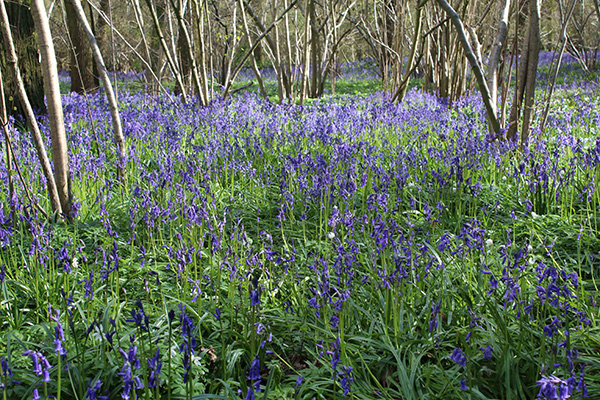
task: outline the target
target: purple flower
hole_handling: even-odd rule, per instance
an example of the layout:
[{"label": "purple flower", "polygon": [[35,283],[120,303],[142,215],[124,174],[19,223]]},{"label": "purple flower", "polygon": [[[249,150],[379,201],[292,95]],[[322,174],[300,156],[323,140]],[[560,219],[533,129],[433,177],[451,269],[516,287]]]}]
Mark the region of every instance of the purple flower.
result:
[{"label": "purple flower", "polygon": [[160,350],[161,349],[157,348],[154,357],[147,360],[148,365],[149,375],[148,388],[152,388],[156,387],[160,385],[160,372],[162,367],[162,363],[160,360]]},{"label": "purple flower", "polygon": [[85,289],[85,293],[84,297],[87,298],[94,299],[94,292],[92,286],[94,274],[92,270],[90,270],[89,276],[89,280],[85,280],[84,289]]},{"label": "purple flower", "polygon": [[255,400],[255,397],[254,392],[252,386],[248,387],[247,393],[245,399],[246,400]]},{"label": "purple flower", "polygon": [[480,349],[484,353],[483,357],[488,360],[492,358],[492,354],[493,348],[489,345],[484,348]]},{"label": "purple flower", "polygon": [[464,379],[462,379],[461,378],[460,389],[464,391],[468,390],[468,388],[466,383]]},{"label": "purple flower", "polygon": [[549,376],[542,375],[542,379],[536,382],[540,388],[540,392],[538,394],[538,399],[565,400],[570,398],[573,391],[573,385],[553,375]]},{"label": "purple flower", "polygon": [[341,370],[342,368],[342,370],[339,375],[341,379],[340,380],[340,386],[342,387],[343,391],[343,395],[344,397],[348,395],[350,391],[350,385],[354,380],[351,375],[353,368],[353,367],[342,365]]},{"label": "purple flower", "polygon": [[133,368],[138,369],[141,367],[139,359],[137,356],[137,348],[135,345],[131,345],[127,354],[123,349],[119,348],[119,351],[123,357],[124,363],[120,372],[116,374],[123,378],[123,389],[121,396],[123,399],[128,400],[131,396],[132,391],[143,388],[143,385],[138,375],[134,375]]},{"label": "purple flower", "polygon": [[33,350],[26,350],[22,355],[30,357],[33,363],[33,371],[36,376],[43,376],[42,380],[45,382],[50,382],[51,380],[49,374],[49,369],[52,367],[48,361],[40,352]]},{"label": "purple flower", "polygon": [[179,351],[184,355],[183,359],[184,373],[184,383],[187,383],[187,381],[191,367],[191,358],[192,354],[195,354],[196,339],[193,332],[195,328],[191,319],[185,312],[185,305],[180,303],[179,307],[181,311],[180,317],[180,321],[182,330],[182,337],[183,341],[180,346]]},{"label": "purple flower", "polygon": [[297,394],[299,390],[299,388],[303,382],[303,376],[299,374],[296,380],[295,386],[294,387]]},{"label": "purple flower", "polygon": [[453,352],[450,357],[451,361],[452,360],[460,366],[465,367],[466,365],[466,360],[467,362],[466,356],[463,351],[459,348],[455,348]]},{"label": "purple flower", "polygon": [[88,388],[86,394],[86,398],[89,400],[107,400],[109,396],[98,396],[97,394],[100,390],[102,384],[103,383],[99,380],[96,381],[92,387],[92,380],[90,379],[88,383]]},{"label": "purple flower", "polygon": [[248,375],[248,379],[254,381],[259,380],[261,379],[260,370],[260,360],[258,356],[256,356],[252,362],[250,368]]},{"label": "purple flower", "polygon": [[260,297],[260,290],[250,290],[250,300],[251,306],[258,306],[260,303],[261,302]]},{"label": "purple flower", "polygon": [[2,371],[3,376],[8,377],[6,376],[12,377],[13,375],[13,373],[11,369],[8,365],[8,363],[5,357],[3,355],[1,359],[0,358],[0,363]]},{"label": "purple flower", "polygon": [[126,319],[127,322],[133,322],[141,329],[147,333],[149,329],[149,320],[148,316],[144,313],[143,305],[139,299],[136,303],[137,309],[132,307],[131,314],[132,318]]},{"label": "purple flower", "polygon": [[219,321],[221,320],[221,308],[217,307],[216,306],[215,313],[212,314],[214,315],[218,322]]}]

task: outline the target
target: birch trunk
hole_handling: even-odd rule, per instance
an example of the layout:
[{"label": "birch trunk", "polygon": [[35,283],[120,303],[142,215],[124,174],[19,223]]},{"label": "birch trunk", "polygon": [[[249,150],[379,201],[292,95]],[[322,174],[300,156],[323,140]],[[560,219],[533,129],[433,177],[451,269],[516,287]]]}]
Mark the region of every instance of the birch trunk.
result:
[{"label": "birch trunk", "polygon": [[66,137],[57,68],[56,58],[45,7],[43,0],[31,0],[31,6],[32,16],[35,24],[42,63],[42,69],[45,89],[48,106],[48,113],[52,143],[52,151],[54,167],[54,178],[63,215],[69,220],[72,218],[72,201],[69,189],[69,169]]},{"label": "birch trunk", "polygon": [[4,1],[0,1],[0,27],[6,48],[6,57],[7,63],[10,67],[17,89],[17,94],[24,112],[26,119],[30,126],[36,151],[41,165],[44,176],[46,178],[49,197],[53,211],[59,215],[62,213],[61,203],[50,163],[36,118],[26,92],[18,65],[18,61],[11,32],[9,28],[9,23]]}]

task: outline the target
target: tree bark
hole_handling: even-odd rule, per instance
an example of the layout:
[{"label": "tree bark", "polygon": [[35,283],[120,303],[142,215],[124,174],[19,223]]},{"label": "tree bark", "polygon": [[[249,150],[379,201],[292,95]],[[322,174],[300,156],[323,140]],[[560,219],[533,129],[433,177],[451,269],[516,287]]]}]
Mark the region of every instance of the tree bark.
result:
[{"label": "tree bark", "polygon": [[539,58],[540,42],[540,17],[539,0],[530,0],[530,32],[529,39],[530,43],[528,51],[527,81],[525,89],[525,94],[523,114],[523,125],[521,135],[521,145],[524,145],[530,134],[530,126],[532,121],[534,100],[536,84],[537,71]]},{"label": "tree bark", "polygon": [[[5,2],[4,6],[7,16],[7,27],[13,27],[12,42],[8,43],[4,37],[0,35],[0,68],[7,71],[12,70],[9,60],[9,47],[12,47],[19,61],[21,78],[32,109],[36,112],[45,114],[47,112],[44,100],[44,93],[42,72],[38,57],[38,51],[33,20],[26,0]],[[26,111],[18,97],[13,95],[19,91],[18,84],[14,79],[14,75],[10,73],[5,75],[4,93],[6,101],[7,115],[26,115]]]},{"label": "tree bark", "polygon": [[4,88],[2,71],[0,68],[0,123],[2,126],[3,131],[5,140],[5,151],[6,167],[8,178],[8,183],[9,195],[8,199],[10,204],[13,204],[12,201],[14,197],[13,168],[13,157],[12,150],[10,144],[10,136],[8,128],[8,118],[6,110],[6,105],[4,95]]},{"label": "tree bark", "polygon": [[490,53],[488,65],[488,76],[487,81],[490,92],[491,101],[497,109],[498,83],[498,69],[504,45],[508,30],[508,21],[511,2],[510,0],[503,0],[500,6],[501,16],[496,37],[495,38],[492,49]]},{"label": "tree bark", "polygon": [[31,0],[31,10],[36,30],[42,63],[42,69],[47,102],[52,144],[52,151],[54,167],[54,178],[63,214],[69,221],[72,217],[72,201],[69,189],[69,169],[66,136],[62,106],[55,53],[47,15],[43,0]]},{"label": "tree bark", "polygon": [[[267,99],[267,94],[257,62],[256,58],[256,52],[253,52],[250,57],[251,59],[251,66],[256,77],[258,82],[260,92],[263,97]],[[243,24],[244,30],[245,36],[246,34],[248,46],[251,46],[251,36],[244,8],[243,1],[239,0],[238,1],[240,8]]]},{"label": "tree bark", "polygon": [[445,11],[455,27],[460,42],[474,74],[476,78],[478,85],[487,113],[488,119],[490,122],[492,133],[496,133],[499,132],[500,128],[495,106],[491,101],[490,93],[481,67],[472,49],[466,36],[462,22],[459,16],[446,0],[436,0],[443,10]]},{"label": "tree bark", "polygon": [[26,118],[31,130],[35,147],[42,169],[45,178],[46,178],[49,197],[53,211],[60,215],[62,212],[60,199],[50,163],[36,118],[25,88],[18,64],[18,60],[13,41],[4,1],[0,1],[0,27],[6,51],[6,60],[12,73],[13,80],[15,83],[17,95]]},{"label": "tree bark", "polygon": [[187,96],[185,86],[182,79],[180,72],[175,62],[172,57],[168,46],[165,39],[159,20],[158,16],[154,7],[151,0],[146,0],[146,4],[150,10],[154,24],[155,30],[159,40],[161,46],[166,57],[170,68],[175,78],[180,91],[184,102],[187,103]]},{"label": "tree bark", "polygon": [[78,19],[73,4],[69,1],[64,1],[69,39],[71,45],[70,54],[70,67],[71,91],[79,94],[92,93],[99,89],[99,82],[94,73],[94,61],[91,49],[87,44],[85,40],[85,31]]},{"label": "tree bark", "polygon": [[532,115],[536,82],[536,75],[538,64],[538,58],[540,43],[539,24],[540,20],[539,5],[539,0],[530,0],[529,6],[529,22],[525,46],[521,54],[520,64],[518,72],[514,98],[509,119],[509,125],[507,133],[507,138],[512,141],[517,134],[521,109],[523,106],[523,123],[521,133],[521,144],[523,145],[528,138]]},{"label": "tree bark", "polygon": [[123,134],[120,115],[114,91],[108,75],[100,49],[92,32],[84,11],[79,0],[65,0],[72,5],[76,16],[84,31],[87,37],[88,45],[91,49],[102,81],[109,105],[111,115],[113,131],[113,138],[117,152],[117,166],[119,177],[122,181],[126,180],[125,151],[125,140]]}]

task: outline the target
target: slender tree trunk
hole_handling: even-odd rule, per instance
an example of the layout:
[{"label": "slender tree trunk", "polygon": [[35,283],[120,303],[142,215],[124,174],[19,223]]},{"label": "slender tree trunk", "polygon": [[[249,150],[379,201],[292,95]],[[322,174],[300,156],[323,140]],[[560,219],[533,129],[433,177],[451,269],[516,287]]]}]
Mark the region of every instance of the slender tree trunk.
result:
[{"label": "slender tree trunk", "polygon": [[[95,36],[104,59],[107,60],[106,67],[110,70],[114,70],[111,60],[111,39],[110,41],[111,28],[108,23],[104,18],[100,17],[96,24],[96,32]],[[111,9],[110,0],[100,0],[100,10],[108,17],[112,14]],[[146,42],[144,38],[143,43],[145,52],[147,52]],[[134,12],[137,20],[138,15],[137,10],[134,5]],[[142,31],[142,37],[145,35]]]},{"label": "slender tree trunk", "polygon": [[497,32],[490,55],[488,65],[488,76],[487,81],[490,92],[490,97],[492,102],[496,108],[498,92],[498,69],[504,45],[508,30],[508,21],[511,2],[510,0],[503,0],[500,6],[501,16]]},{"label": "slender tree trunk", "polygon": [[[19,61],[21,78],[32,109],[39,113],[45,114],[47,110],[44,100],[44,92],[42,72],[39,62],[38,50],[36,41],[34,24],[27,0],[17,0],[13,1],[3,1],[7,16],[7,27],[12,27],[11,37],[13,42],[9,43],[0,35],[0,68],[6,71],[13,71],[9,61],[9,46],[13,49],[16,57]],[[12,95],[19,92],[18,84],[14,79],[14,74],[5,72],[4,92],[8,115],[21,115],[25,116],[26,112],[19,97]]]},{"label": "slender tree trunk", "polygon": [[85,31],[76,15],[74,7],[70,1],[65,0],[64,2],[69,39],[71,47],[70,56],[70,65],[71,91],[79,94],[90,93],[97,91],[99,87],[99,83],[94,73],[94,61],[91,49],[87,44],[85,38]]},{"label": "slender tree trunk", "polygon": [[318,45],[319,43],[319,37],[316,17],[315,0],[311,0],[309,4],[308,16],[310,20],[311,38],[310,42],[311,50],[311,74],[310,97],[314,98],[318,97],[318,78],[320,71],[320,65]]},{"label": "slender tree trunk", "polygon": [[[309,37],[309,18],[307,12],[304,17],[303,40],[304,49],[302,59],[302,71],[300,89],[300,104],[304,106],[305,99],[308,93],[307,92],[308,81],[310,61],[310,47],[308,43]],[[307,0],[307,7],[308,5],[311,0]]]},{"label": "slender tree trunk", "polygon": [[[246,53],[241,59],[231,75],[231,79],[230,79],[228,84],[225,88],[223,92],[223,96],[227,97],[231,87],[231,85],[235,80],[238,74],[248,59],[253,53],[256,48],[265,37],[269,41],[269,33],[277,24],[293,7],[299,0],[293,0],[285,10],[281,13],[279,17],[274,20],[269,27],[265,29],[251,9],[247,9],[253,18],[254,18],[262,32],[257,38],[250,48]],[[248,8],[248,3],[245,3],[246,8]]]},{"label": "slender tree trunk", "polygon": [[41,165],[44,176],[46,178],[49,197],[53,211],[59,215],[62,214],[61,203],[51,166],[46,151],[43,139],[32,107],[28,98],[18,64],[18,60],[13,41],[4,1],[0,1],[0,28],[2,32],[2,36],[6,50],[6,60],[12,73],[12,78],[15,83],[17,95],[26,118],[30,126],[36,151]]},{"label": "slender tree trunk", "polygon": [[209,67],[207,61],[206,53],[209,52],[205,38],[205,31],[204,27],[206,11],[203,4],[202,6],[198,0],[193,0],[196,8],[197,25],[197,34],[199,39],[200,45],[199,51],[200,55],[200,77],[202,94],[206,100],[207,104],[210,101],[211,97],[208,86],[209,76],[213,75],[207,72]]},{"label": "slender tree trunk", "polygon": [[69,220],[72,218],[72,203],[69,180],[70,179],[66,137],[56,60],[48,18],[43,0],[31,0],[31,6],[32,14],[36,30],[42,63],[42,69],[47,102],[52,142],[52,150],[54,169],[54,177],[63,215]]},{"label": "slender tree trunk", "polygon": [[183,48],[181,62],[182,60],[182,75],[186,76],[183,67],[184,63],[187,63],[187,71],[191,69],[191,73],[197,94],[200,98],[202,104],[206,105],[208,102],[204,95],[204,91],[203,91],[198,70],[193,51],[191,38],[186,27],[182,7],[180,3],[177,7],[175,1],[171,0],[171,4],[174,9],[175,10],[179,26],[179,40],[182,41],[181,46]]},{"label": "slender tree trunk", "polygon": [[417,13],[415,19],[415,26],[413,34],[413,39],[412,46],[406,66],[405,73],[394,97],[397,97],[397,101],[402,101],[404,98],[408,89],[410,79],[410,75],[414,72],[416,65],[413,67],[420,41],[422,21],[422,15],[424,4],[419,4],[418,6]]},{"label": "slender tree trunk", "polygon": [[[530,0],[529,19],[526,38],[519,61],[519,65],[517,73],[517,81],[515,88],[514,97],[509,119],[509,124],[507,132],[507,139],[512,140],[516,139],[519,125],[519,120],[521,116],[521,111],[524,105],[524,101],[526,94],[527,86],[531,85],[529,73],[532,70],[530,57],[533,53],[532,46],[536,46],[539,52],[539,12],[536,17],[531,14],[532,10],[537,9],[537,0]],[[531,37],[536,35],[538,43],[536,45]],[[535,58],[536,70],[537,68],[537,53],[536,51]],[[521,131],[521,138],[525,139],[524,135],[529,136]],[[535,70],[533,70],[534,74],[533,83],[535,89]],[[525,127],[525,119],[523,119],[523,127]],[[529,129],[529,123],[527,123],[527,129]],[[527,116],[531,116],[530,112]]]},{"label": "slender tree trunk", "polygon": [[542,115],[540,127],[540,131],[543,135],[549,112],[552,95],[555,88],[556,81],[559,73],[565,49],[567,41],[566,30],[572,13],[577,0],[572,0],[566,17],[562,23],[561,34],[560,39],[561,45],[557,62],[553,72],[552,77],[551,85],[547,93],[544,109]]},{"label": "slender tree trunk", "polygon": [[500,127],[495,106],[491,101],[489,89],[486,83],[484,75],[481,66],[475,56],[466,36],[462,22],[458,15],[446,0],[437,0],[438,3],[447,14],[455,27],[458,35],[459,40],[464,50],[466,56],[469,61],[472,70],[477,80],[479,88],[487,113],[488,118],[490,122],[493,134],[499,132]]},{"label": "slender tree trunk", "polygon": [[180,72],[175,62],[171,56],[168,45],[167,44],[155,9],[152,3],[152,0],[146,0],[146,4],[150,10],[153,20],[155,29],[158,36],[159,41],[162,47],[164,53],[167,58],[167,61],[172,72],[176,79],[177,84],[181,92],[182,97],[184,102],[187,102],[187,96],[185,86],[182,79]]},{"label": "slender tree trunk", "polygon": [[5,150],[6,166],[8,177],[8,183],[9,195],[8,199],[10,204],[13,204],[12,201],[14,197],[13,168],[13,156],[10,145],[10,134],[8,128],[8,118],[6,110],[6,105],[4,95],[4,89],[2,71],[0,68],[0,123],[2,126],[5,142]]},{"label": "slender tree trunk", "polygon": [[521,135],[521,144],[524,145],[530,134],[530,126],[532,121],[534,101],[538,63],[539,59],[540,41],[540,17],[539,0],[530,0],[530,32],[529,39],[530,43],[528,51],[527,81],[525,89],[525,94],[523,114],[523,125]]},{"label": "slender tree trunk", "polygon": [[[250,55],[251,61],[251,65],[254,73],[257,79],[261,95],[267,99],[267,95],[259,68],[258,67],[256,59],[255,52],[252,52],[251,57]],[[245,35],[246,35],[248,44],[250,47],[251,43],[251,36],[244,8],[243,2],[242,0],[238,0],[242,17]]]},{"label": "slender tree trunk", "polygon": [[113,130],[113,139],[115,143],[117,152],[117,169],[121,180],[126,180],[125,151],[125,140],[123,135],[120,116],[114,91],[108,75],[100,49],[92,32],[80,2],[80,0],[65,0],[72,5],[76,16],[84,31],[87,37],[88,45],[91,49],[95,60],[98,67],[100,76],[102,81],[109,105],[111,115]]}]

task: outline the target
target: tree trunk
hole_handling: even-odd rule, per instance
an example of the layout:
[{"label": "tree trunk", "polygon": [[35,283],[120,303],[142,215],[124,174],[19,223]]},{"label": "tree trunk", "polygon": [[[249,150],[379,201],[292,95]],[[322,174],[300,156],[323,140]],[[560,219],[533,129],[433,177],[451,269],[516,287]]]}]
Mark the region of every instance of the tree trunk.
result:
[{"label": "tree trunk", "polygon": [[86,43],[84,30],[77,18],[72,2],[64,1],[67,20],[68,33],[71,46],[70,57],[70,67],[71,91],[79,94],[92,93],[98,90],[99,86],[98,78],[94,75],[94,62],[91,49]]},{"label": "tree trunk", "polygon": [[18,64],[18,61],[13,41],[4,1],[0,1],[0,28],[2,32],[2,36],[6,51],[6,61],[10,68],[12,79],[15,83],[17,95],[24,114],[30,126],[36,151],[41,165],[44,176],[46,178],[50,201],[54,212],[61,214],[61,204],[51,167],[46,151],[45,147],[33,109],[27,95]]},{"label": "tree trunk", "polygon": [[490,91],[491,100],[496,108],[498,92],[498,69],[504,45],[508,30],[508,21],[511,2],[510,0],[503,0],[500,7],[501,16],[496,37],[495,38],[492,49],[490,53],[488,65],[488,76],[487,81]]},{"label": "tree trunk", "polygon": [[514,97],[509,120],[509,125],[507,133],[507,138],[512,141],[517,135],[520,115],[523,107],[523,123],[521,133],[521,143],[523,144],[529,136],[529,128],[531,123],[532,111],[536,81],[536,74],[538,63],[539,43],[540,39],[539,32],[539,22],[540,18],[539,9],[539,0],[530,0],[529,17],[529,22],[525,44],[521,54]]},{"label": "tree trunk", "polygon": [[[105,61],[106,66],[108,70],[114,70],[115,68],[112,61],[111,28],[105,18],[99,17],[96,26],[96,33],[95,35],[101,52]],[[100,10],[111,20],[112,13],[110,0],[100,0]],[[133,10],[135,11],[137,17],[137,10]],[[143,43],[145,46],[145,41]]]},{"label": "tree trunk", "polygon": [[8,128],[8,116],[7,116],[5,99],[3,94],[4,90],[2,70],[0,68],[0,124],[2,124],[3,134],[4,134],[6,167],[8,178],[8,184],[9,194],[8,199],[9,204],[13,204],[14,195],[13,170],[13,157],[12,150],[10,146],[10,134]]},{"label": "tree trunk", "polygon": [[[44,93],[42,73],[38,58],[38,53],[33,20],[26,0],[5,2],[4,6],[10,23],[9,27],[13,27],[12,39],[14,43],[14,49],[20,65],[20,72],[28,99],[33,110],[39,113],[46,113],[46,106],[44,100]],[[14,78],[14,74],[5,74],[4,96],[6,100],[6,107],[8,115],[25,115],[26,111],[21,102],[14,94],[19,91],[17,82]],[[5,71],[12,69],[8,60],[9,54],[9,44],[4,36],[0,36],[0,68]]]},{"label": "tree trunk", "polygon": [[125,140],[123,135],[120,116],[114,91],[104,63],[100,49],[92,32],[84,11],[79,0],[65,0],[72,5],[75,15],[82,27],[87,37],[88,45],[91,49],[103,83],[109,106],[111,115],[113,130],[113,138],[117,152],[117,167],[120,179],[125,181],[126,177],[125,159],[124,155],[125,151]]},{"label": "tree trunk", "polygon": [[490,93],[481,67],[470,45],[465,33],[461,19],[447,1],[443,0],[436,0],[441,7],[445,11],[455,27],[460,42],[471,67],[472,71],[475,76],[487,113],[493,134],[499,132],[500,127],[495,106],[491,101]]},{"label": "tree trunk", "polygon": [[530,0],[530,28],[528,56],[527,77],[527,81],[525,89],[525,94],[523,114],[523,125],[521,135],[521,144],[524,145],[530,134],[530,126],[532,121],[537,72],[539,58],[540,42],[540,15],[539,0]]},{"label": "tree trunk", "polygon": [[176,79],[177,85],[180,91],[184,102],[187,103],[187,96],[185,86],[182,79],[180,72],[175,62],[172,57],[161,27],[158,15],[154,6],[151,0],[146,0],[146,3],[151,13],[154,24],[155,31],[170,68],[172,72]]},{"label": "tree trunk", "polygon": [[42,70],[47,101],[52,143],[52,151],[54,167],[54,177],[63,214],[69,221],[72,217],[72,201],[69,189],[69,169],[67,147],[62,106],[55,53],[47,15],[43,0],[31,0],[31,6],[32,16],[35,24],[39,48],[42,61]]}]

